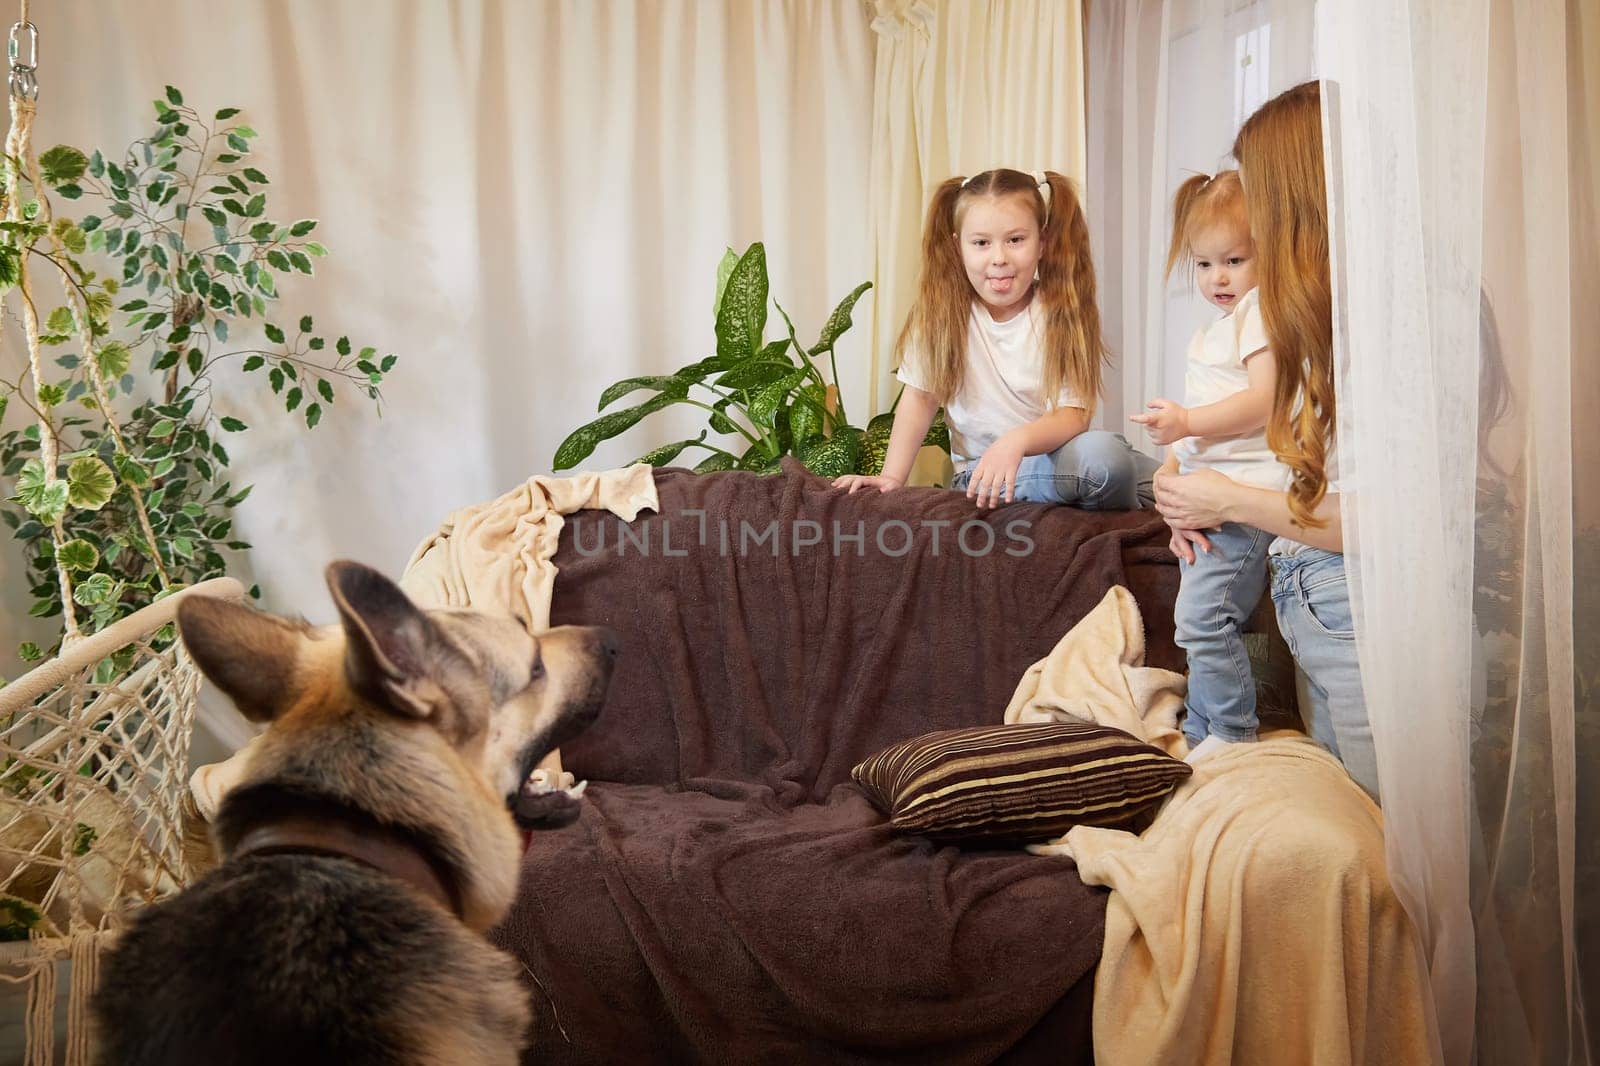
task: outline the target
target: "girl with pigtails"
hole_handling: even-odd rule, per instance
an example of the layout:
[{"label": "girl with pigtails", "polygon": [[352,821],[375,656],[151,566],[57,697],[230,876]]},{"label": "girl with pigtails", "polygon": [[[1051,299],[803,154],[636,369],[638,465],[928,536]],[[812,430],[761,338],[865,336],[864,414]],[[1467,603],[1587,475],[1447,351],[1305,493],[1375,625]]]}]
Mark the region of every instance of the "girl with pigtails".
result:
[{"label": "girl with pigtails", "polygon": [[938,408],[944,406],[956,476],[952,486],[985,507],[1020,500],[1068,504],[1088,509],[1132,509],[1149,504],[1156,462],[1134,451],[1122,436],[1089,428],[1108,355],[1102,339],[1087,226],[1078,198],[1065,176],[1052,172],[998,169],[941,183],[927,213],[916,301],[895,347],[904,386],[881,475],[844,475],[833,483],[850,491],[872,487],[884,492],[903,487]]}]

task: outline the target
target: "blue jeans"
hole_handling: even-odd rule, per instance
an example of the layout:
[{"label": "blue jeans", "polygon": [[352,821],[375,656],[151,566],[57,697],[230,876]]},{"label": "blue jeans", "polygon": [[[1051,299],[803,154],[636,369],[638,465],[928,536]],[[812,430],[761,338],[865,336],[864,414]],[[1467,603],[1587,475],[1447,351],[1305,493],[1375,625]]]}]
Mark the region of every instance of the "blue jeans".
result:
[{"label": "blue jeans", "polygon": [[[1110,509],[1131,510],[1149,506],[1153,501],[1152,480],[1159,465],[1157,461],[1134,450],[1122,435],[1102,430],[1086,430],[1051,453],[1024,457],[1017,472],[1013,498],[1018,501],[1067,504],[1086,509]],[[966,492],[976,458],[971,466],[955,477],[951,489]]]},{"label": "blue jeans", "polygon": [[1253,741],[1257,730],[1255,679],[1241,630],[1267,588],[1267,551],[1273,536],[1252,526],[1230,523],[1207,533],[1213,549],[1208,553],[1197,550],[1195,563],[1180,562],[1181,582],[1175,610],[1175,642],[1187,652],[1188,686],[1184,732],[1192,747],[1210,734],[1230,742]]},{"label": "blue jeans", "polygon": [[1375,748],[1362,688],[1343,554],[1317,549],[1303,549],[1294,555],[1272,557],[1272,593],[1280,630],[1306,678],[1310,702],[1308,727],[1313,738],[1341,760],[1353,779],[1377,800],[1379,793]]}]

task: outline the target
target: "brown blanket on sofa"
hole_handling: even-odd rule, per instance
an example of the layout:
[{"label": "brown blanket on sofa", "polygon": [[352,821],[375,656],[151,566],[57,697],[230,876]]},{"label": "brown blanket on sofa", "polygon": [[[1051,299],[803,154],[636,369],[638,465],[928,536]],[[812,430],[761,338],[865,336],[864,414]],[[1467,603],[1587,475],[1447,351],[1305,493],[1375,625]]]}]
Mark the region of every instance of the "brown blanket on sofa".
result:
[{"label": "brown blanket on sofa", "polygon": [[628,523],[601,511],[573,514],[561,536],[552,623],[608,624],[622,634],[625,650],[599,723],[565,749],[567,768],[592,781],[579,823],[536,837],[525,861],[521,898],[496,938],[523,959],[533,980],[539,1032],[528,1062],[895,1062],[1090,1061],[1089,1010],[1104,926],[1105,892],[1082,885],[1072,861],[1005,851],[962,851],[892,834],[848,778],[854,762],[888,744],[929,730],[998,722],[1021,675],[1116,584],[1128,585],[1145,609],[1151,665],[1182,669],[1169,621],[1178,578],[1160,521],[1148,513],[1097,514],[1025,503],[983,514],[960,495],[932,488],[846,496],[792,464],[778,477],[658,471],[659,512]]}]

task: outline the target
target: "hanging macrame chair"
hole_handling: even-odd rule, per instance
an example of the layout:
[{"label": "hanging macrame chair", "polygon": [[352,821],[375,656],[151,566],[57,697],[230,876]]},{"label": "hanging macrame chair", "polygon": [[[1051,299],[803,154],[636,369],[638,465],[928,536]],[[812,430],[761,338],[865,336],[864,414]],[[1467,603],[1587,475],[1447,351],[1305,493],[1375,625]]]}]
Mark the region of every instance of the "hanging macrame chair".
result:
[{"label": "hanging macrame chair", "polygon": [[[81,633],[75,616],[71,574],[58,565],[65,626],[60,654],[0,690],[0,938],[0,991],[15,1003],[26,996],[25,1066],[49,1066],[57,1061],[57,1031],[64,1027],[67,1066],[87,1066],[91,1059],[88,1001],[96,979],[97,959],[130,910],[176,892],[190,878],[182,843],[190,742],[200,676],[169,628],[181,600],[198,594],[240,599],[243,589],[233,578],[219,578],[176,592],[90,636]],[[49,219],[31,139],[36,100],[37,33],[21,0],[21,20],[11,28],[10,126],[6,154],[28,171],[45,220]],[[39,327],[26,253],[17,285],[34,387],[42,386]],[[85,309],[66,286],[91,385],[103,411],[110,412],[105,382],[99,373]],[[58,447],[52,427],[41,419],[40,446],[47,483],[57,480]],[[19,167],[6,165],[8,218],[21,219]],[[65,1019],[56,1016],[63,963],[70,972]],[[154,543],[141,498],[135,500],[141,533]],[[64,537],[59,517],[52,531],[58,548]],[[170,589],[166,573],[158,572],[161,587]]]}]

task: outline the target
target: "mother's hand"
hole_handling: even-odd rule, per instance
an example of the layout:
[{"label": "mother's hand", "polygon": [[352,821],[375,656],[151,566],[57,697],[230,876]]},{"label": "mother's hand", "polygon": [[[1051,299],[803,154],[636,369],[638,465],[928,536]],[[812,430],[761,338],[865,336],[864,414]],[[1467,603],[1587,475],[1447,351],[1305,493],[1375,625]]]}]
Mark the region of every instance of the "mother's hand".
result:
[{"label": "mother's hand", "polygon": [[1204,469],[1188,474],[1157,474],[1154,484],[1157,510],[1172,527],[1196,530],[1215,529],[1230,520],[1228,513],[1245,488],[1230,478],[1213,470]]}]

